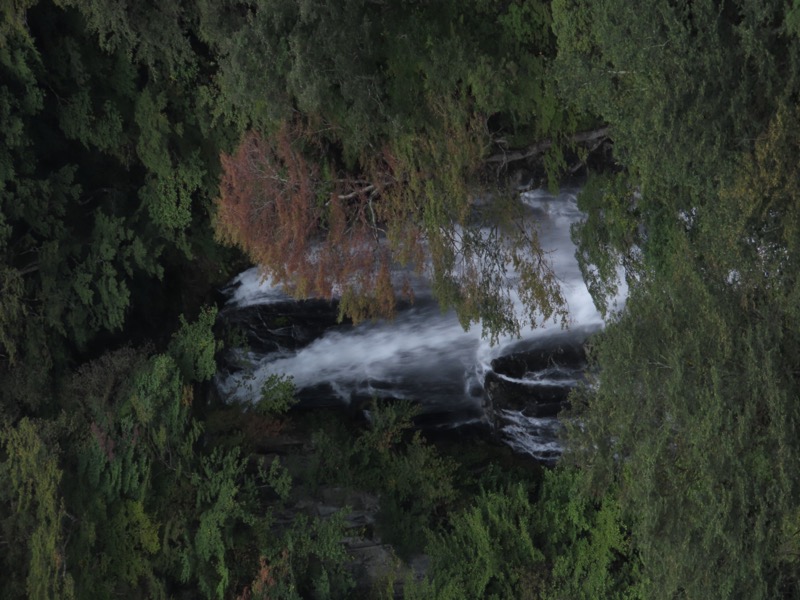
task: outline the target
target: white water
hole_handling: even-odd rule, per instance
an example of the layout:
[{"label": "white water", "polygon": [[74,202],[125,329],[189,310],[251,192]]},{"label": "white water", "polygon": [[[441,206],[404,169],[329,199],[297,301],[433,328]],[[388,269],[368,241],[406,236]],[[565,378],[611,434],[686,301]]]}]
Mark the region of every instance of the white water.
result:
[{"label": "white water", "polygon": [[271,278],[263,276],[258,268],[254,267],[241,273],[232,280],[228,285],[232,292],[226,304],[240,308],[256,305],[270,304],[289,300],[290,298],[282,289],[274,284]]},{"label": "white water", "polygon": [[[239,400],[251,400],[271,374],[290,374],[299,390],[327,383],[345,404],[355,396],[379,396],[404,397],[421,402],[425,410],[471,413],[465,420],[482,413],[482,384],[493,358],[503,355],[510,347],[519,348],[521,340],[506,338],[493,348],[483,339],[479,327],[464,331],[453,313],[443,313],[423,290],[411,308],[400,311],[395,319],[330,331],[300,350],[250,356],[253,368],[217,381],[221,391]],[[550,252],[549,258],[560,280],[570,315],[570,328],[585,332],[601,327],[603,322],[582,279],[569,235],[570,225],[582,217],[576,205],[576,190],[564,190],[555,197],[542,189],[521,195],[536,222],[542,247]],[[511,446],[535,456],[556,451],[556,419],[536,419],[509,412],[507,429],[502,434],[515,442]],[[268,281],[261,281],[257,269],[251,269],[238,276],[231,284],[238,285],[229,300],[227,310],[285,301],[287,296]],[[570,335],[557,324],[545,323],[543,327],[522,332],[522,343],[534,346],[553,336]],[[550,381],[547,373],[525,375],[524,382],[530,386],[545,385]],[[536,434],[539,430],[549,432],[545,437]]]}]

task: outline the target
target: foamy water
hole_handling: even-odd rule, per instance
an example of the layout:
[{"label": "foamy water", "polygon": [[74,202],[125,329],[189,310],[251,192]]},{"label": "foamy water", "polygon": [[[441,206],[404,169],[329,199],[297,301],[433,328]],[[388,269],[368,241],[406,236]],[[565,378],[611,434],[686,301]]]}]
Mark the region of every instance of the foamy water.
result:
[{"label": "foamy water", "polygon": [[[250,356],[252,367],[217,381],[220,390],[241,401],[253,400],[270,374],[290,374],[299,389],[327,384],[344,404],[356,395],[406,397],[419,402],[425,407],[440,410],[449,405],[456,407],[472,406],[476,411],[481,411],[483,381],[493,359],[515,348],[571,333],[562,331],[560,324],[548,322],[537,328],[526,328],[520,339],[507,337],[491,347],[478,326],[465,332],[452,312],[442,313],[425,289],[416,289],[417,304],[398,312],[394,321],[379,321],[327,332],[303,349]],[[603,319],[595,308],[574,256],[575,248],[570,239],[570,225],[581,218],[576,202],[576,190],[565,190],[554,196],[543,190],[522,194],[522,200],[537,223],[540,241],[559,279],[568,308],[570,329],[586,332],[602,327]],[[559,422],[553,419],[534,419],[509,412],[506,435],[516,440],[514,447],[534,455],[553,451]],[[238,275],[231,283],[227,310],[239,310],[253,305],[286,302],[287,296],[268,279],[264,280],[255,268]],[[532,374],[523,382],[531,386],[551,384],[546,374]],[[626,292],[623,285],[616,305],[621,308]],[[544,437],[532,434],[547,431]]]}]

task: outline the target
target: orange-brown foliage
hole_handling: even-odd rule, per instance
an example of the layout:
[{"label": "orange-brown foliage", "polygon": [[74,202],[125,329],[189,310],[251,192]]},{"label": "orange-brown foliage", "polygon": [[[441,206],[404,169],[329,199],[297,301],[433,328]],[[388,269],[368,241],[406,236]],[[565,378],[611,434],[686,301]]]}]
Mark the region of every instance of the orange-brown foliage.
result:
[{"label": "orange-brown foliage", "polygon": [[286,579],[288,575],[288,553],[284,550],[277,565],[270,565],[264,557],[259,558],[259,569],[251,585],[244,588],[241,594],[237,595],[237,600],[268,600],[275,597],[272,593],[276,586],[279,582]]},{"label": "orange-brown foliage", "polygon": [[243,248],[257,264],[296,295],[310,295],[329,298],[335,295],[342,297],[342,312],[355,319],[392,315],[395,304],[395,292],[391,278],[391,252],[385,240],[385,230],[373,202],[378,196],[379,186],[354,178],[338,178],[327,164],[298,124],[286,124],[274,137],[267,139],[255,132],[247,133],[234,154],[221,156],[223,171],[220,196],[217,205],[217,234],[222,241]]}]

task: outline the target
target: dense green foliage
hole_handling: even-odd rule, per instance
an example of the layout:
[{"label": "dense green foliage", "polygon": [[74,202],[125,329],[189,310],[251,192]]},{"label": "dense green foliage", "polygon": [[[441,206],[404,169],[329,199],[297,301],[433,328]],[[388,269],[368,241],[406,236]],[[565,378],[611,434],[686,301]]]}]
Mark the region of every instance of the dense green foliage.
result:
[{"label": "dense green foliage", "polygon": [[[221,253],[213,246],[209,216],[217,185],[218,155],[229,131],[214,125],[209,106],[195,87],[209,77],[207,54],[191,52],[186,35],[135,29],[134,14],[109,15],[110,6],[80,4],[81,10],[32,2],[30,7],[14,2],[0,26],[0,127],[5,132],[0,151],[0,347],[4,365],[24,364],[24,369],[0,371],[11,396],[2,411],[10,417],[34,408],[34,397],[49,380],[50,368],[61,369],[74,351],[84,352],[96,341],[122,332],[131,313],[154,333],[164,324],[155,321],[162,312],[197,311],[197,300],[188,299],[218,278]],[[181,29],[183,24],[147,14],[145,23]]]},{"label": "dense green foliage", "polygon": [[[219,597],[231,574],[226,559],[235,524],[253,522],[245,506],[254,484],[243,476],[246,463],[235,453],[197,452],[202,427],[189,416],[192,400],[192,380],[183,378],[172,354],[150,355],[144,350],[121,349],[84,366],[55,400],[61,411],[57,419],[24,419],[3,429],[3,469],[15,484],[3,490],[3,538],[17,541],[4,556],[4,584],[3,597],[19,597],[26,591],[31,598],[110,597],[120,594],[163,598],[168,575],[176,581],[194,582],[206,597]],[[176,339],[192,334],[185,329]]]},{"label": "dense green foliage", "polygon": [[[800,584],[794,553],[795,519],[800,502],[794,476],[799,455],[796,437],[800,324],[798,320],[797,203],[795,165],[785,161],[798,152],[794,111],[780,110],[766,135],[757,144],[754,156],[743,157],[738,176],[719,190],[719,202],[697,210],[687,231],[676,231],[660,266],[633,288],[626,310],[596,343],[596,359],[601,369],[599,389],[584,396],[580,462],[591,471],[598,489],[620,480],[621,498],[633,525],[634,536],[657,595],[773,597],[796,593]],[[706,569],[709,560],[717,567]]]},{"label": "dense green foliage", "polygon": [[581,490],[581,474],[572,470],[557,470],[546,474],[535,493],[529,481],[515,482],[507,476],[484,487],[462,510],[453,512],[444,527],[432,533],[426,550],[431,555],[431,565],[426,580],[406,586],[406,598],[546,598],[551,599],[584,598],[619,598],[631,599],[643,597],[638,558],[630,543],[616,500],[610,498],[596,503]]},{"label": "dense green foliage", "polygon": [[436,522],[435,517],[455,500],[454,462],[441,456],[416,432],[408,441],[403,439],[410,429],[414,408],[410,405],[401,404],[387,407],[372,406],[372,426],[351,443],[346,432],[318,432],[313,441],[318,448],[318,458],[311,476],[312,481],[350,486],[379,492],[381,500],[381,511],[377,518],[384,538],[393,545],[400,554],[407,557],[418,550],[426,530]]},{"label": "dense green foliage", "polygon": [[[619,503],[611,496],[597,501],[585,492],[580,471],[563,469],[543,473],[518,467],[504,452],[487,448],[469,448],[472,442],[441,447],[427,442],[418,432],[411,434],[413,409],[407,404],[374,404],[370,410],[371,423],[354,434],[345,427],[328,425],[314,434],[315,455],[306,475],[314,485],[332,485],[376,493],[381,501],[376,523],[381,539],[389,542],[401,557],[408,558],[424,549],[431,562],[422,580],[396,571],[386,575],[390,583],[402,581],[404,599],[509,598],[607,598],[634,599],[643,597],[639,559],[622,519]],[[487,466],[487,455],[498,462]],[[389,584],[389,598],[397,591]]]},{"label": "dense green foliage", "polygon": [[615,269],[622,261],[632,287],[626,308],[593,343],[597,384],[573,399],[578,423],[572,434],[573,459],[583,468],[592,494],[614,492],[642,562],[647,598],[798,597],[800,576],[796,559],[796,517],[800,502],[795,476],[798,457],[798,277],[797,110],[799,41],[783,2],[735,2],[651,3],[646,6],[558,0],[552,5],[564,86],[614,126],[618,171],[594,179],[580,201],[589,219],[574,231],[584,268],[601,305],[614,288]]},{"label": "dense green foliage", "polygon": [[[791,598],[800,596],[800,404],[800,3],[781,0],[659,0],[636,4],[620,0],[390,1],[186,0],[179,2],[19,0],[0,6],[0,491],[0,595],[4,598],[335,598],[403,595],[407,598]],[[298,411],[290,380],[272,377],[251,406],[227,404],[210,393],[220,343],[212,332],[217,310],[201,308],[240,257],[217,245],[216,238],[237,245],[299,293],[342,294],[342,313],[359,319],[390,313],[397,299],[389,269],[400,262],[428,272],[443,307],[455,307],[465,327],[482,319],[490,336],[517,331],[522,322],[565,315],[562,296],[532,228],[519,230],[518,205],[504,182],[516,162],[554,177],[589,158],[577,139],[603,139],[611,132],[614,159],[590,175],[578,202],[588,217],[573,231],[581,267],[598,306],[606,311],[622,265],[631,291],[626,305],[591,342],[591,380],[573,396],[566,463],[553,470],[520,468],[507,452],[479,443],[432,444],[413,428],[413,409],[403,404],[372,406],[370,423],[336,421],[318,426]],[[334,488],[378,498],[375,534],[397,554],[384,574],[386,589],[356,588],[357,570],[342,541],[367,535],[348,522],[348,507],[322,518],[302,509]],[[306,436],[294,455],[265,454],[264,445],[287,431]],[[527,313],[519,320],[503,276],[513,267]],[[404,562],[423,551],[429,560],[425,573],[412,575]],[[574,134],[603,124],[599,138]]]},{"label": "dense green foliage", "polygon": [[319,584],[309,571],[308,562],[312,558],[332,565],[331,575],[325,575],[325,585],[344,590],[351,585],[341,566],[346,558],[338,541],[343,534],[341,520],[302,519],[283,532],[272,527],[272,515],[287,497],[291,481],[279,462],[267,463],[204,436],[203,422],[193,417],[195,381],[208,380],[215,371],[213,356],[216,346],[210,327],[215,313],[210,312],[197,323],[183,324],[166,354],[153,354],[150,350],[123,348],[84,365],[55,399],[60,411],[56,419],[24,418],[2,430],[2,475],[11,484],[3,487],[0,520],[3,540],[16,540],[3,555],[2,596],[9,598],[109,598],[119,596],[146,598],[187,597],[224,598],[246,588],[267,561],[284,574],[270,597],[293,598]]},{"label": "dense green foliage", "polygon": [[558,76],[566,95],[573,98],[578,106],[600,116],[614,128],[614,156],[625,170],[601,185],[603,194],[587,194],[583,206],[590,218],[579,233],[584,239],[581,249],[585,262],[596,264],[606,287],[612,271],[601,267],[609,255],[634,264],[641,250],[648,265],[657,268],[662,257],[670,252],[670,238],[680,219],[717,203],[720,184],[733,177],[742,155],[752,151],[754,138],[764,133],[770,120],[784,103],[793,106],[800,90],[797,74],[800,61],[800,38],[785,30],[784,2],[739,0],[734,2],[651,2],[642,8],[615,1],[554,0],[554,30],[559,38]]}]

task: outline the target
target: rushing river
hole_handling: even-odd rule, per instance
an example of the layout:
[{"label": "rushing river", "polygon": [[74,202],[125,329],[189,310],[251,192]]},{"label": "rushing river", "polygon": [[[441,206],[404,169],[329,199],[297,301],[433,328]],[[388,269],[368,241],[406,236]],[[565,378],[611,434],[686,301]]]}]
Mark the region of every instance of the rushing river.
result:
[{"label": "rushing river", "polygon": [[353,325],[335,325],[335,308],[319,300],[294,301],[251,269],[240,274],[227,286],[228,301],[220,317],[246,331],[248,349],[235,352],[216,380],[221,393],[245,401],[255,397],[266,379],[273,374],[291,375],[304,403],[364,407],[372,397],[406,399],[421,403],[425,426],[450,428],[479,423],[490,427],[513,448],[544,461],[553,461],[560,453],[557,413],[570,389],[581,380],[583,366],[582,343],[590,333],[604,325],[581,278],[569,232],[571,224],[582,218],[576,203],[577,189],[564,189],[555,196],[541,189],[521,195],[530,217],[536,220],[542,246],[548,252],[569,307],[570,321],[568,330],[553,322],[524,332],[520,339],[503,339],[492,348],[477,327],[465,332],[453,313],[442,313],[424,286],[417,288],[414,305],[400,308],[394,320]]}]

